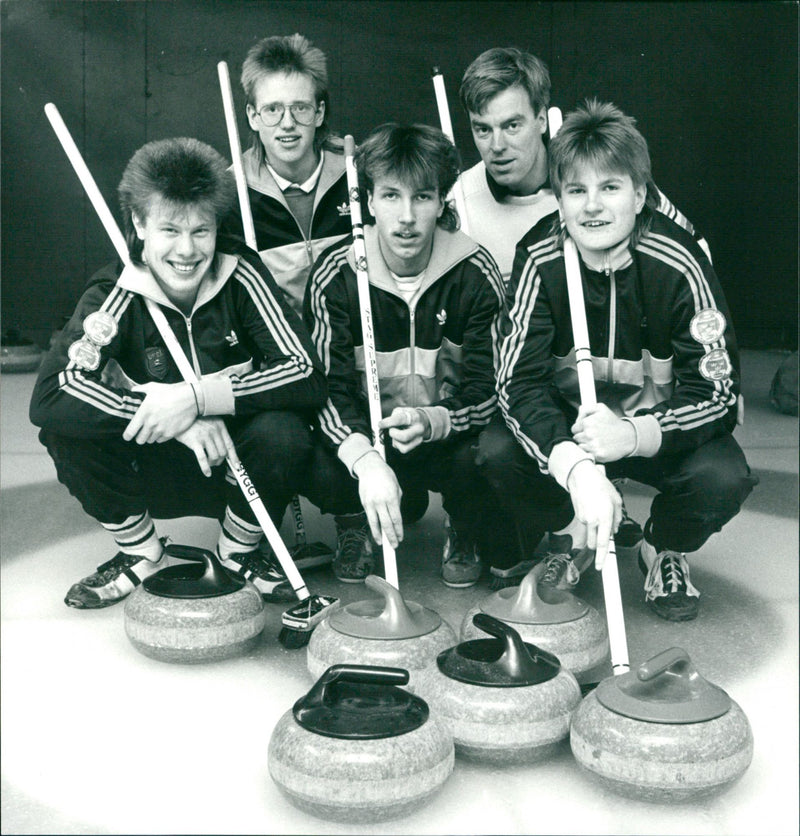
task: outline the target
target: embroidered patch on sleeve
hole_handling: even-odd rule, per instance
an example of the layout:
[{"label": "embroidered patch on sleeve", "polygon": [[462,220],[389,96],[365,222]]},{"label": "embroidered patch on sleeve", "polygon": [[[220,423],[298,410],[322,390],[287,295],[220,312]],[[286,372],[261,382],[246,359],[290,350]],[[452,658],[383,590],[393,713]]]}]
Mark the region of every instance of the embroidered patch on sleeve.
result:
[{"label": "embroidered patch on sleeve", "polygon": [[68,349],[68,357],[76,366],[87,371],[93,371],[99,368],[101,357],[98,347],[85,338],[81,338],[70,345]]},{"label": "embroidered patch on sleeve", "polygon": [[112,315],[105,311],[98,310],[90,314],[84,319],[83,326],[86,337],[96,346],[104,346],[110,343],[118,331],[117,323]]},{"label": "embroidered patch on sleeve", "polygon": [[712,308],[707,308],[697,312],[693,317],[690,323],[690,332],[693,338],[698,342],[702,344],[710,344],[718,341],[725,331],[726,327],[726,321],[725,317],[719,310]]},{"label": "embroidered patch on sleeve", "polygon": [[705,379],[714,381],[723,379],[729,376],[732,370],[732,366],[728,352],[722,349],[715,349],[706,354],[699,362],[699,370],[701,374]]}]

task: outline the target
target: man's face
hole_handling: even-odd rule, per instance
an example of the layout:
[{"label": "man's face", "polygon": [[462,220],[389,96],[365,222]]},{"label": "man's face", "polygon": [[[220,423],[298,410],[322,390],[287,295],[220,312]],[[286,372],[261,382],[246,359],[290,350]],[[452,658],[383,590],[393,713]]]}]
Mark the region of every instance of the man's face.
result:
[{"label": "man's face", "polygon": [[[267,74],[256,83],[254,89],[255,106],[247,104],[247,114],[251,128],[258,132],[269,164],[282,176],[290,180],[305,180],[313,173],[318,161],[313,145],[316,130],[323,122],[325,110],[324,102],[316,103],[313,80],[307,75],[296,73],[277,72]],[[304,105],[311,108],[310,125],[299,124],[291,113],[289,105]],[[279,122],[271,127],[264,123],[269,120],[269,112],[283,105],[283,114]]]},{"label": "man's face", "polygon": [[199,286],[211,267],[214,258],[217,230],[216,218],[212,210],[201,205],[178,207],[165,203],[158,196],[151,200],[145,219],[139,218],[134,213],[133,220],[138,237],[143,241],[143,260],[150,269],[158,284],[170,300],[185,312],[194,304]]},{"label": "man's face", "polygon": [[575,166],[562,183],[559,205],[569,234],[573,239],[584,257],[595,263],[602,259],[604,253],[626,240],[633,231],[636,218],[645,204],[646,186],[635,186],[630,176],[625,173],[599,170],[587,164]]},{"label": "man's face", "polygon": [[444,209],[444,201],[436,187],[416,188],[391,177],[384,177],[375,181],[373,190],[368,194],[368,206],[375,219],[381,251],[390,270],[400,276],[413,276],[423,271],[428,266],[436,224]]},{"label": "man's face", "polygon": [[531,194],[543,185],[547,177],[547,157],[542,138],[547,128],[546,112],[543,107],[537,115],[533,110],[527,92],[521,87],[516,85],[500,92],[489,101],[483,113],[479,114],[470,112],[469,116],[473,139],[487,169],[494,180],[515,194],[523,195]]}]

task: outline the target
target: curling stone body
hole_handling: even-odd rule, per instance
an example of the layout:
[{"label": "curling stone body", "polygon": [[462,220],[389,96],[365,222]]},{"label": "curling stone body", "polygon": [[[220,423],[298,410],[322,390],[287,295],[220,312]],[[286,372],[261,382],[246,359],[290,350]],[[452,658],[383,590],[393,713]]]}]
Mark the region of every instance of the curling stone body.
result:
[{"label": "curling stone body", "polygon": [[[424,701],[399,688],[393,687],[398,702],[417,701],[410,708],[418,713],[417,720],[406,729],[397,727],[391,719],[364,720],[357,715],[372,713],[385,698],[377,696],[376,685],[368,686],[362,697],[358,692],[359,676],[364,683],[375,682],[375,677],[403,675],[398,684],[408,683],[408,672],[390,668],[341,665],[328,668],[310,694],[328,679],[324,687],[329,691],[338,684],[330,678],[340,676],[346,690],[338,696],[323,695],[324,710],[336,712],[340,704],[353,721],[352,732],[327,729],[323,731],[298,722],[298,703],[281,717],[273,731],[269,746],[269,773],[281,792],[298,808],[326,820],[366,823],[395,818],[414,812],[440,789],[454,769],[454,751],[452,737],[444,724],[429,714]],[[375,734],[363,736],[372,726]]]},{"label": "curling stone body", "polygon": [[365,584],[385,597],[350,604],[337,610],[317,627],[312,634],[307,649],[307,668],[316,680],[332,665],[353,664],[400,668],[408,671],[410,679],[407,689],[415,691],[417,674],[433,663],[440,652],[454,644],[456,636],[452,628],[433,611],[413,602],[406,602],[395,588],[378,576],[368,576]]},{"label": "curling stone body", "polygon": [[609,643],[605,621],[595,608],[567,592],[556,590],[538,591],[538,581],[545,567],[540,563],[526,575],[519,587],[510,587],[494,593],[468,611],[462,622],[460,634],[462,640],[478,638],[483,634],[473,624],[473,615],[483,612],[508,623],[519,633],[523,641],[534,645],[556,655],[563,666],[579,676],[604,662],[609,654]]},{"label": "curling stone body", "polygon": [[21,336],[16,329],[9,329],[2,337],[0,348],[0,372],[5,373],[25,373],[37,371],[41,363],[44,353],[33,341]]},{"label": "curling stone body", "polygon": [[[417,692],[450,729],[458,756],[495,764],[518,764],[535,762],[546,758],[562,747],[568,737],[571,713],[581,701],[580,688],[574,675],[560,664],[556,657],[522,641],[514,629],[500,620],[477,613],[476,624],[479,630],[498,636],[502,641],[487,639],[467,641],[439,655],[436,665],[429,667],[418,676]],[[507,670],[507,646],[503,642],[514,643],[512,653],[526,654],[528,671]]]},{"label": "curling stone body", "polygon": [[[729,786],[743,775],[752,760],[753,738],[749,723],[740,706],[721,689],[711,686],[694,671],[692,686],[681,694],[675,682],[660,683],[657,677],[634,682],[635,672],[606,680],[583,700],[573,716],[570,733],[570,745],[579,766],[609,789],[626,796],[659,803],[680,802],[708,795]],[[664,652],[641,667],[663,666],[665,659],[678,660],[668,663],[674,667],[688,664],[688,656],[679,647]],[[710,692],[713,700],[705,699]]]},{"label": "curling stone body", "polygon": [[127,636],[135,648],[148,657],[162,661],[180,663],[200,663],[218,661],[247,653],[258,644],[266,622],[266,613],[261,595],[254,585],[227,572],[210,552],[172,544],[167,547],[167,553],[183,559],[203,562],[169,567],[148,578],[130,594],[125,604],[125,628]]}]

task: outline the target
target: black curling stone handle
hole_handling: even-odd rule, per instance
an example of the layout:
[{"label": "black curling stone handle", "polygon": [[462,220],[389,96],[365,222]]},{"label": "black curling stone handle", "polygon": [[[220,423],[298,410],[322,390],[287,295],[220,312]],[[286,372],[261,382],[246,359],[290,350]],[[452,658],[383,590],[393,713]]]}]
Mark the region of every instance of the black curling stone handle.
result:
[{"label": "black curling stone handle", "polygon": [[296,702],[293,708],[293,715],[298,724],[307,730],[323,736],[346,739],[376,739],[397,736],[417,729],[427,721],[429,714],[427,703],[399,687],[409,682],[409,671],[399,668],[356,665],[334,665],[327,669],[307,694]]}]

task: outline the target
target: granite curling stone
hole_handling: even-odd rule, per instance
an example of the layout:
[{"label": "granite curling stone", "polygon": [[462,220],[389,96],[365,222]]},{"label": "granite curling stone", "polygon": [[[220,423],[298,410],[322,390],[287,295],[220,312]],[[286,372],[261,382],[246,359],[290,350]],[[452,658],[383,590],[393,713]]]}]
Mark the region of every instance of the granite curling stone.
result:
[{"label": "granite curling stone", "polygon": [[544,563],[538,563],[523,579],[519,586],[502,589],[492,594],[467,612],[462,622],[460,635],[462,640],[480,637],[482,633],[472,624],[475,613],[482,612],[508,623],[518,632],[523,640],[556,655],[563,666],[573,672],[580,681],[581,676],[604,662],[609,654],[609,643],[605,621],[595,608],[568,592],[538,585],[545,568]]},{"label": "granite curling stone", "polygon": [[261,595],[254,585],[223,567],[211,551],[194,547],[169,544],[166,548],[167,555],[190,562],[165,568],[146,579],[129,596],[125,605],[125,630],[134,647],[148,657],[163,661],[181,663],[201,663],[222,660],[246,653],[257,645],[266,622],[266,613]]},{"label": "granite curling stone", "polygon": [[367,823],[400,817],[417,810],[441,788],[454,768],[454,741],[444,725],[430,714],[426,702],[400,687],[408,682],[408,672],[397,668],[348,665],[331,666],[309,692],[281,717],[271,735],[268,752],[268,768],[274,782],[293,805],[325,820]]},{"label": "granite curling stone", "polygon": [[22,336],[17,329],[10,328],[2,336],[0,340],[0,370],[4,373],[25,373],[37,371],[41,363],[44,354],[37,344],[27,338]]},{"label": "granite curling stone", "polygon": [[434,611],[412,601],[406,601],[395,587],[377,575],[369,575],[365,580],[366,586],[381,596],[352,603],[335,611],[313,631],[307,650],[307,668],[315,680],[330,666],[336,664],[358,664],[400,668],[408,671],[410,678],[409,690],[415,690],[415,681],[417,673],[434,662],[438,654],[456,641],[454,630]]},{"label": "granite curling stone", "polygon": [[554,655],[522,640],[518,632],[510,625],[483,612],[474,615],[474,627],[494,637],[466,641],[439,654],[437,662],[419,675],[417,692],[452,731],[457,755],[498,765],[530,763],[544,759],[563,747],[568,737],[571,713],[581,701],[580,688],[574,675],[562,666]]},{"label": "granite curling stone", "polygon": [[707,681],[699,674],[683,648],[671,648],[646,661],[636,670],[604,680],[597,689],[584,698],[573,717],[570,734],[571,748],[579,766],[608,788],[623,795],[653,802],[679,802],[710,794],[732,784],[747,770],[753,756],[753,737],[747,718],[736,702],[723,690]]}]

